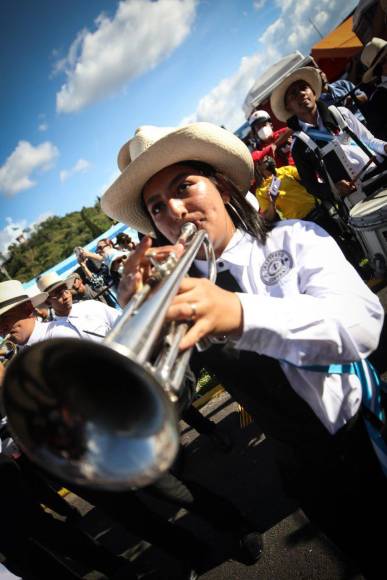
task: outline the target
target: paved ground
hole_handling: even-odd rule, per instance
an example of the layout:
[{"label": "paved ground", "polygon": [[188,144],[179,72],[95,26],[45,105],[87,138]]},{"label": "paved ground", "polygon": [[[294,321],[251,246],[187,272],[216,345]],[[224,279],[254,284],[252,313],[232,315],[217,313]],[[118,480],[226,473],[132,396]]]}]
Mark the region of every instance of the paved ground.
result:
[{"label": "paved ground", "polygon": [[[153,508],[172,517],[179,517],[179,524],[193,530],[213,546],[214,562],[202,576],[203,580],[244,579],[278,580],[301,579],[337,580],[346,579],[361,580],[361,576],[307,520],[294,504],[286,499],[282,493],[278,475],[270,453],[269,445],[253,423],[241,430],[237,405],[224,393],[208,403],[202,411],[220,424],[221,429],[232,435],[234,446],[231,452],[226,454],[215,448],[212,442],[182,424],[186,459],[184,473],[191,479],[199,481],[230,498],[257,523],[258,528],[265,530],[265,551],[261,561],[251,568],[226,559],[226,552],[230,538],[226,535],[215,531],[197,518],[172,511],[166,513],[164,505],[152,502]],[[93,509],[83,516],[82,526],[116,553],[124,553],[128,557],[137,553],[134,563],[140,575],[147,580],[171,580],[179,577],[179,569],[174,562],[153,547],[138,544],[137,540],[128,536],[123,530],[105,518],[97,510]],[[73,496],[68,497],[83,510],[90,509]]]}]

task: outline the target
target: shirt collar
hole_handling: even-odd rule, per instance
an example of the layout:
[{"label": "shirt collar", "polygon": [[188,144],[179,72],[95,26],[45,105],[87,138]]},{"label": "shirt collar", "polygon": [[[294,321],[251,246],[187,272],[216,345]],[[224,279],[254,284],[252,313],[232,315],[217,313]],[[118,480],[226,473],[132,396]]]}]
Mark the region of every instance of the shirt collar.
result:
[{"label": "shirt collar", "polygon": [[316,125],[311,124],[303,121],[300,119],[298,119],[301,130],[305,132],[310,128],[314,128],[318,127],[320,129],[325,130],[325,128],[320,115],[319,111],[317,109],[317,121]]},{"label": "shirt collar", "polygon": [[21,346],[22,349],[44,339],[45,335],[44,331],[46,327],[44,325],[49,323],[43,323],[35,319],[35,323],[34,328],[28,340],[25,345]]},{"label": "shirt collar", "polygon": [[[247,266],[250,261],[250,248],[254,238],[249,234],[239,229],[236,229],[230,241],[220,257],[216,261],[216,267],[218,272],[226,270],[232,265],[242,266]],[[207,262],[200,260],[196,260],[195,265],[201,273],[207,273]]]},{"label": "shirt collar", "polygon": [[57,320],[66,320],[70,318],[78,318],[79,316],[78,307],[79,303],[73,303],[72,306],[70,313],[66,316],[60,316],[54,313],[54,319]]}]

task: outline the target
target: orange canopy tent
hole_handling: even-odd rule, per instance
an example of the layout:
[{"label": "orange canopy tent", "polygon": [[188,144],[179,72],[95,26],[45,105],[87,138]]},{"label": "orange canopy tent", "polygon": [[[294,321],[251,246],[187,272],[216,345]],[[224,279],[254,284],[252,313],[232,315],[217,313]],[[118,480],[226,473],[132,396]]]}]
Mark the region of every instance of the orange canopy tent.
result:
[{"label": "orange canopy tent", "polygon": [[325,73],[330,81],[337,79],[344,71],[347,63],[357,54],[362,50],[363,46],[360,40],[352,30],[352,15],[312,47],[311,55]]}]

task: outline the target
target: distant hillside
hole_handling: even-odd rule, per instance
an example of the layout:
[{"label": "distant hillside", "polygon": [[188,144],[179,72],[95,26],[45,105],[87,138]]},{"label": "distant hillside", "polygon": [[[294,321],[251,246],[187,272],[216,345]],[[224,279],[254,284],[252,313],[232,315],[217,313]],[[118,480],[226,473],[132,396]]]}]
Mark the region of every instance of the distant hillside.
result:
[{"label": "distant hillside", "polygon": [[[74,247],[85,245],[108,229],[114,222],[101,211],[98,200],[94,207],[84,207],[79,211],[67,214],[63,217],[53,216],[42,222],[23,244],[12,244],[9,248],[9,260],[4,264],[11,278],[25,282],[58,263],[73,253]],[[7,279],[0,272],[0,281]]]}]

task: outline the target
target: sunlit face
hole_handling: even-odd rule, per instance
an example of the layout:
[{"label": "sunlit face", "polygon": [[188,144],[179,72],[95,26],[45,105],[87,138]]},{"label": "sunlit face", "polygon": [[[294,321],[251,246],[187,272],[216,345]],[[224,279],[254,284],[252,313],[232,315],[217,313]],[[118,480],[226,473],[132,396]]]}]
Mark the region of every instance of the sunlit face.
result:
[{"label": "sunlit face", "polygon": [[56,315],[61,316],[66,316],[70,313],[72,306],[72,296],[71,292],[67,287],[65,284],[60,286],[49,292],[49,297],[47,301],[51,304],[54,310]]},{"label": "sunlit face", "polygon": [[285,96],[285,106],[287,110],[298,117],[302,118],[306,114],[316,111],[316,96],[309,84],[302,80],[298,80],[291,85],[287,90]]},{"label": "sunlit face", "polygon": [[185,164],[174,164],[160,171],[149,180],[143,189],[143,200],[156,227],[170,242],[174,243],[178,239],[182,224],[192,222],[200,229],[206,230],[218,256],[222,253],[232,236],[235,228],[224,204],[231,198],[228,192],[221,192],[213,182],[198,171]]},{"label": "sunlit face", "polygon": [[79,278],[74,278],[73,285],[73,290],[75,290],[77,292],[83,293],[85,289],[85,287],[83,281]]},{"label": "sunlit face", "polygon": [[3,337],[10,333],[10,340],[18,345],[22,345],[26,344],[32,333],[35,325],[35,319],[33,315],[33,311],[34,309],[32,303],[28,301],[21,304],[9,310],[0,316],[0,335]]}]

